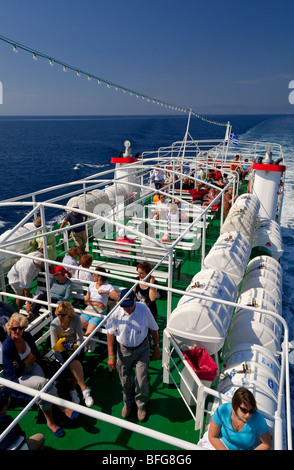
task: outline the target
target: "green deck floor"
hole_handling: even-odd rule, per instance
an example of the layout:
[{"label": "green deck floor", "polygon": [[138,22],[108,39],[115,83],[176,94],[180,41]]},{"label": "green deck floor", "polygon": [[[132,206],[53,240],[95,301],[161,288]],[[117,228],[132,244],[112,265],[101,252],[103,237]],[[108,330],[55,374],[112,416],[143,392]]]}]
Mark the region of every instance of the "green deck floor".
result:
[{"label": "green deck floor", "polygon": [[[20,424],[25,431],[29,435],[39,432],[45,435],[45,448],[53,450],[141,450],[176,450],[173,446],[87,416],[80,415],[76,421],[72,422],[63,415],[60,411],[56,410],[56,422],[67,430],[64,438],[56,438],[43,422],[38,422],[38,417],[42,416],[36,407],[31,410],[21,419]],[[162,381],[162,364],[160,360],[155,362],[151,360],[149,369],[150,399],[148,406],[148,417],[145,423],[138,423],[135,409],[129,420],[140,425],[181,439],[196,444],[199,437],[198,433],[194,429],[194,421],[175,387],[164,385]],[[107,347],[103,344],[98,344],[94,353],[87,353],[83,364],[87,385],[91,388],[94,401],[93,409],[120,418],[123,404],[122,399],[122,391],[116,371],[109,372],[107,364]],[[174,287],[178,289],[185,289],[193,277],[201,268],[201,248],[191,256],[184,254],[179,277],[175,276]],[[219,221],[217,216],[209,228],[206,241],[206,254],[214,243],[219,233]],[[166,296],[164,295],[157,301],[159,314],[158,321],[161,337],[166,324]],[[177,304],[179,297],[174,295],[172,304],[174,309]],[[17,408],[10,411],[11,415],[16,416],[21,408]]]},{"label": "green deck floor", "polygon": [[[28,435],[39,432],[43,433],[46,439],[46,448],[58,450],[158,450],[173,450],[174,447],[147,437],[87,416],[80,415],[77,421],[73,422],[66,418],[58,409],[55,413],[56,421],[66,429],[66,436],[61,439],[56,438],[46,427],[43,422],[37,424],[37,417],[43,417],[36,407],[24,416],[21,421],[21,427],[26,431]],[[162,375],[161,360],[150,362],[149,372],[150,394],[150,400],[148,406],[148,417],[145,423],[138,423],[135,408],[128,421],[132,422],[178,438],[196,443],[199,435],[194,430],[194,422],[175,388],[162,385]],[[123,404],[122,399],[122,391],[116,371],[109,372],[107,364],[107,345],[98,344],[94,354],[87,353],[83,365],[87,384],[91,389],[95,404],[92,409],[120,418]],[[165,300],[158,301],[160,311],[165,310]],[[15,409],[11,414],[15,417],[19,410]],[[162,317],[158,319],[159,326],[163,323]],[[64,394],[64,398],[69,398]]]}]

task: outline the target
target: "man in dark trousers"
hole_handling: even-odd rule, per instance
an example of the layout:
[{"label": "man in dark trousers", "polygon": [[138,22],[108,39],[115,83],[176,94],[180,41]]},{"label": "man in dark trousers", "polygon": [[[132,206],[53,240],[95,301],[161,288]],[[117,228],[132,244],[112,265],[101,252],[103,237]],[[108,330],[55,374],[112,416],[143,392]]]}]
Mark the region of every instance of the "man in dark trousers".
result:
[{"label": "man in dark trousers", "polygon": [[[136,303],[135,294],[127,288],[121,291],[120,299],[123,299],[121,305],[111,315],[106,327],[108,331],[107,337],[108,351],[108,364],[111,369],[117,369],[123,389],[124,406],[122,410],[122,417],[127,418],[131,412],[132,406],[136,403],[138,409],[137,414],[139,421],[144,421],[146,417],[146,404],[149,399],[149,388],[148,377],[149,355],[150,349],[148,337],[148,331],[150,331],[154,344],[153,359],[157,361],[160,357],[159,344],[158,326],[148,307],[142,303]],[[117,341],[117,360],[115,353],[115,337]],[[132,372],[135,367],[135,380]]]}]

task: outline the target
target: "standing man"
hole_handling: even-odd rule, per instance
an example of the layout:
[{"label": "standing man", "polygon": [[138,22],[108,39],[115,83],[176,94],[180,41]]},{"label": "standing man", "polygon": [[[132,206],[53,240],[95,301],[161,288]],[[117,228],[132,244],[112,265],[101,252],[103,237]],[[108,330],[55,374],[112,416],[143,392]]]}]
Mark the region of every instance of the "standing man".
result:
[{"label": "standing man", "polygon": [[152,172],[149,181],[155,182],[154,183],[156,189],[161,189],[163,185],[164,187],[165,177],[165,172],[161,169],[159,165],[157,165]]},{"label": "standing man", "polygon": [[[82,226],[76,227],[72,231],[72,236],[75,243],[77,245],[81,248],[83,255],[85,252],[85,245],[87,242],[87,236],[86,229],[85,225],[80,225]],[[62,222],[60,226],[60,229],[64,228],[63,227],[69,223],[71,226],[85,221],[88,219],[88,216],[83,216],[83,215],[79,213],[74,211],[75,208],[78,208],[78,206],[74,206],[72,212],[67,214]]]},{"label": "standing man", "polygon": [[[29,258],[21,258],[14,264],[10,270],[7,275],[9,284],[16,294],[25,297],[30,297],[30,287],[33,281],[44,267],[43,256],[39,251],[30,254],[33,256],[41,259],[37,261]],[[20,299],[16,298],[16,304],[19,310],[22,308],[25,303],[25,300]],[[29,314],[30,310],[31,304],[28,300],[26,310]]]},{"label": "standing man", "polygon": [[[138,409],[137,414],[139,421],[144,421],[146,417],[146,404],[149,398],[148,372],[150,347],[148,337],[149,329],[154,343],[153,359],[157,361],[160,357],[159,344],[158,326],[148,307],[142,303],[136,303],[135,294],[133,291],[129,292],[129,289],[122,289],[119,299],[123,299],[121,306],[117,308],[111,316],[106,326],[108,331],[107,335],[108,355],[108,364],[111,369],[117,369],[123,389],[123,394],[124,406],[121,413],[123,418],[127,418],[130,415],[133,404],[136,403]],[[115,336],[117,341],[117,361],[115,353]],[[135,369],[135,379],[133,376],[133,369]]]}]

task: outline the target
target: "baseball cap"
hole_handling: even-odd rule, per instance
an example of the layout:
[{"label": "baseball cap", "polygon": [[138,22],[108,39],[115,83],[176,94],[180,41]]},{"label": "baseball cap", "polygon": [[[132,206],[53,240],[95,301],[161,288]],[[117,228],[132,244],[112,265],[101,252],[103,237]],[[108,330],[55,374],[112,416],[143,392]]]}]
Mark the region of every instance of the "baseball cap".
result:
[{"label": "baseball cap", "polygon": [[50,270],[50,274],[57,275],[55,274],[60,274],[64,275],[68,272],[67,271],[63,266],[56,266],[54,269]]},{"label": "baseball cap", "polygon": [[123,228],[121,228],[118,232],[118,234],[120,238],[124,238],[124,237],[126,234],[126,230]]},{"label": "baseball cap", "polygon": [[128,293],[127,297],[125,297],[125,298],[120,305],[123,307],[132,307],[134,304],[135,299],[135,295],[134,291],[129,292],[129,289],[123,289],[120,294],[120,299],[121,299]]}]

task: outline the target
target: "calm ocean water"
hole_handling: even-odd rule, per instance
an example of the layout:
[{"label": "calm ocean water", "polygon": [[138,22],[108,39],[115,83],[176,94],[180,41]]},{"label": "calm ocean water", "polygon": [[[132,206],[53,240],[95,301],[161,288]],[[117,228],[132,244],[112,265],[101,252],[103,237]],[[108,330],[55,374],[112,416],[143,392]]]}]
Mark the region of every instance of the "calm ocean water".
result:
[{"label": "calm ocean water", "polygon": [[[146,117],[35,117],[0,117],[0,158],[1,164],[0,183],[0,200],[85,177],[111,167],[110,160],[124,150],[123,142],[127,139],[131,141],[133,152],[153,151],[160,147],[169,146],[172,142],[182,139],[186,131],[187,117],[151,117]],[[248,140],[254,140],[274,142],[282,145],[287,168],[286,177],[286,185],[282,218],[282,230],[285,254],[282,259],[284,276],[283,289],[283,315],[287,320],[290,331],[290,339],[294,338],[294,223],[294,116],[245,116],[214,116],[215,120],[225,122],[230,121],[235,134]],[[194,138],[202,139],[223,138],[226,128],[209,124],[192,117],[190,129],[190,133]],[[0,212],[0,234],[19,221],[19,210],[13,210],[8,219]],[[292,416],[294,416],[294,397],[292,407]],[[291,375],[293,376],[294,369],[291,365]]]}]

